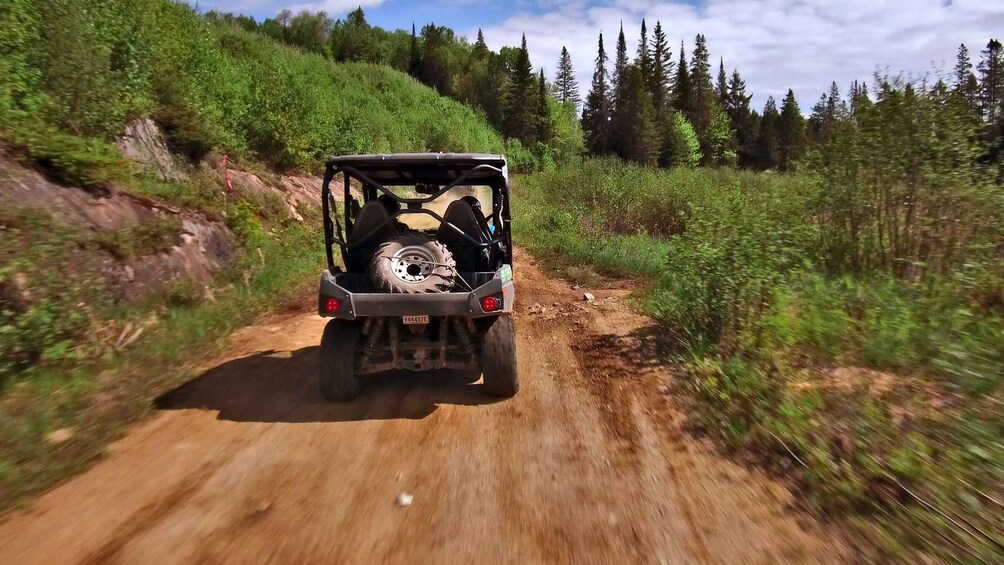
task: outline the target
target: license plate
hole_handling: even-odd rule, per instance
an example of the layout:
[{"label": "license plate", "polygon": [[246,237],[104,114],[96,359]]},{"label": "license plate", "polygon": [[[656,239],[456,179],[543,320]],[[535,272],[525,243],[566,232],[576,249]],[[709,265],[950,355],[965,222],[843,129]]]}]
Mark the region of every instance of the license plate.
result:
[{"label": "license plate", "polygon": [[429,324],[430,320],[429,316],[425,315],[420,315],[418,316],[403,316],[403,323],[407,325],[418,325]]}]

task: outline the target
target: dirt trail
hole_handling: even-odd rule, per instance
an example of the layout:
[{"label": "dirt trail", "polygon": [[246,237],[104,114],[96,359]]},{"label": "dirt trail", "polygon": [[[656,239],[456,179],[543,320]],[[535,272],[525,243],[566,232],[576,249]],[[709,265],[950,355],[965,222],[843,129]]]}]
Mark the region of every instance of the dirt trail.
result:
[{"label": "dirt trail", "polygon": [[[106,461],[40,498],[31,510],[0,525],[0,563],[173,563],[206,562],[339,563],[560,562],[619,563],[816,563],[840,561],[849,554],[842,544],[791,507],[784,487],[723,459],[684,432],[671,396],[660,390],[669,377],[651,353],[653,328],[648,320],[628,310],[621,290],[594,291],[598,300],[587,306],[567,284],[546,279],[525,253],[517,257],[517,329],[522,390],[512,401],[490,402],[473,386],[401,375],[377,378],[358,401],[349,405],[324,404],[314,378],[318,342],[324,322],[310,311],[284,316],[234,335],[231,352],[203,375],[159,400],[161,411],[111,447]],[[410,507],[398,507],[394,500],[402,491],[415,495]]]}]

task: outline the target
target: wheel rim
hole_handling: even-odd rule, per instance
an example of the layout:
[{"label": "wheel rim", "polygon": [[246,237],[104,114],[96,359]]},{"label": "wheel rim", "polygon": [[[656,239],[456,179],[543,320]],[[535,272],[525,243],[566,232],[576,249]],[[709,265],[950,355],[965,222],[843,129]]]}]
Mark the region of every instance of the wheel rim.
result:
[{"label": "wheel rim", "polygon": [[426,247],[416,246],[407,246],[394,253],[390,260],[392,273],[401,281],[413,284],[423,282],[431,276],[437,264],[436,258]]}]

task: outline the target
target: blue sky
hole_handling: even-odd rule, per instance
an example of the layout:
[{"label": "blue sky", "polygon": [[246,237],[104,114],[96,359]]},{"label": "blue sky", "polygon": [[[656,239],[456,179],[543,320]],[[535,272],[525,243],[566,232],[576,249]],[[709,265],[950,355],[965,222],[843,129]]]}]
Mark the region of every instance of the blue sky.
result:
[{"label": "blue sky", "polygon": [[835,79],[843,93],[854,79],[871,82],[875,71],[901,73],[915,79],[950,73],[959,43],[967,43],[975,63],[990,37],[1004,40],[1004,0],[504,0],[433,0],[425,2],[387,0],[202,0],[198,6],[251,14],[260,19],[274,15],[281,8],[323,10],[336,19],[361,4],[370,22],[387,28],[410,28],[412,21],[419,26],[430,21],[450,27],[473,41],[479,27],[494,50],[504,45],[518,45],[521,34],[526,33],[532,62],[551,77],[562,46],[568,46],[584,97],[593,69],[598,33],[603,32],[608,53],[612,56],[619,24],[623,23],[632,56],[635,50],[642,18],[646,19],[650,29],[660,19],[670,39],[675,60],[682,39],[689,54],[696,33],[705,34],[715,67],[723,57],[727,71],[738,67],[754,97],[754,105],[761,107],[769,94],[779,99],[789,87],[794,89],[805,112]]}]

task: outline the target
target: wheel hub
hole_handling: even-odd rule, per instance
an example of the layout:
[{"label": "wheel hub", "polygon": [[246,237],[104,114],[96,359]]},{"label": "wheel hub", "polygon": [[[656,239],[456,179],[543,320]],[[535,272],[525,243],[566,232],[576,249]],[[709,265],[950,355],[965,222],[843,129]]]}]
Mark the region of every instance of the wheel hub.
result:
[{"label": "wheel hub", "polygon": [[390,259],[392,272],[400,280],[407,283],[417,283],[422,282],[431,276],[436,266],[435,256],[428,250],[420,246],[407,246],[397,251]]}]

